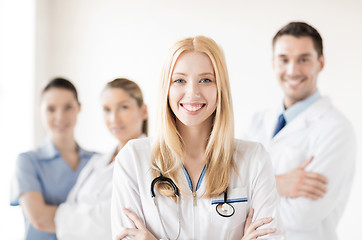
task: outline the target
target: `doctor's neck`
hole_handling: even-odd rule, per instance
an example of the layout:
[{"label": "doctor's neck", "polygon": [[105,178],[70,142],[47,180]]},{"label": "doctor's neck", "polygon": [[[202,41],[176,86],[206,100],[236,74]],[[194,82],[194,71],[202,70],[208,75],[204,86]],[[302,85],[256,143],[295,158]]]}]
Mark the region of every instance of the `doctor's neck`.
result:
[{"label": "doctor's neck", "polygon": [[[203,156],[205,152],[211,130],[211,126],[207,127],[204,126],[209,124],[203,124],[202,123],[203,127],[190,127],[186,126],[181,123],[179,123],[178,125],[177,123],[177,128],[183,140],[184,144],[184,148],[186,156],[195,157]],[[184,126],[179,126],[182,125]]]},{"label": "doctor's neck", "polygon": [[63,139],[56,138],[52,138],[52,140],[57,149],[61,152],[67,152],[78,151],[77,143],[76,142],[74,138],[75,137],[71,137],[67,139],[61,138]]},{"label": "doctor's neck", "polygon": [[300,95],[296,96],[291,96],[285,95],[284,98],[283,103],[285,110],[286,110],[294,105],[299,102],[303,101],[314,94],[317,90],[317,88],[314,89],[314,90],[307,93],[301,96]]}]

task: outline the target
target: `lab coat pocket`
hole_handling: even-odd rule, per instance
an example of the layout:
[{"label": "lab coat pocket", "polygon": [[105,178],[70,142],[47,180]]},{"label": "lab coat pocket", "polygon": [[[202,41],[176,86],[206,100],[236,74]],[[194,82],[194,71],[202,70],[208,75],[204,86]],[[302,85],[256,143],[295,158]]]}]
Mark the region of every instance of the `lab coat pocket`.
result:
[{"label": "lab coat pocket", "polygon": [[[227,206],[221,207],[224,202],[224,193],[216,197],[211,199],[210,204],[210,221],[211,225],[224,233],[225,240],[230,232],[234,232],[233,229],[240,228],[240,237],[243,233],[243,227],[247,216],[248,208],[248,203],[249,199],[245,188],[236,188],[232,189],[228,189],[227,196],[227,203],[231,206]],[[229,214],[233,212],[232,216]]]}]

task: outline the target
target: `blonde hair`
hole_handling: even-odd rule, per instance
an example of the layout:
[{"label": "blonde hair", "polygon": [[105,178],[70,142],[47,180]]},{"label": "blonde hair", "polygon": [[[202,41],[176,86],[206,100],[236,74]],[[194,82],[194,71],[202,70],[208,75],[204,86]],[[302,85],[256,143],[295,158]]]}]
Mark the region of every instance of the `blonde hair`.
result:
[{"label": "blonde hair", "polygon": [[[195,36],[197,37],[183,39],[175,43],[171,49],[163,67],[160,83],[158,109],[158,126],[155,141],[152,147],[151,159],[155,178],[161,174],[172,179],[179,187],[181,183],[178,175],[179,169],[183,166],[182,158],[184,154],[184,142],[176,127],[175,117],[168,103],[168,94],[173,70],[178,59],[182,53],[195,51],[204,53],[210,58],[215,74],[217,89],[217,106],[213,116],[213,120],[212,129],[207,144],[204,156],[206,164],[206,188],[204,196],[209,197],[217,196],[225,191],[228,185],[232,169],[234,166],[233,162],[234,144],[234,129],[233,108],[229,80],[225,58],[223,52],[220,48],[212,39],[202,36]],[[166,184],[159,184],[157,187],[159,192],[166,196],[172,197],[174,194],[173,190]]]},{"label": "blonde hair", "polygon": [[[129,94],[130,96],[136,100],[138,107],[142,107],[144,103],[143,99],[143,95],[141,90],[139,86],[134,82],[126,78],[117,78],[107,83],[103,90],[103,92],[108,89],[117,88],[119,88],[123,90]],[[148,119],[144,119],[142,127],[142,132],[146,135],[148,135]]]}]

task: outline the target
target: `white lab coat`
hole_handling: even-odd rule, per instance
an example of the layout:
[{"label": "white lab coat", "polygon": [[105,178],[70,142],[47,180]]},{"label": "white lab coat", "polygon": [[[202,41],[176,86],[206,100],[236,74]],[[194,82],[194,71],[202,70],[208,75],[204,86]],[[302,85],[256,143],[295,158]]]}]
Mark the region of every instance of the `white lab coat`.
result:
[{"label": "white lab coat", "polygon": [[333,106],[328,98],[322,97],[301,113],[289,123],[272,139],[272,136],[280,113],[277,109],[256,114],[252,121],[247,133],[244,137],[247,139],[261,142],[270,154],[274,169],[276,175],[284,174],[299,166],[313,156],[313,162],[307,166],[306,170],[322,174],[328,178],[327,193],[322,199],[312,200],[304,197],[292,198],[280,197],[279,204],[282,219],[286,228],[288,240],[337,240],[336,228],[348,200],[353,177],[355,162],[355,138],[353,129],[345,117]]},{"label": "white lab coat", "polygon": [[[205,198],[201,196],[205,189],[205,177],[196,193],[197,202],[193,205],[193,199],[183,168],[179,174],[183,183],[179,188],[187,193],[181,195],[181,234],[179,239],[193,239],[238,240],[242,238],[245,221],[250,208],[255,208],[254,220],[264,217],[274,217],[273,222],[262,227],[275,227],[279,230],[264,239],[284,239],[284,230],[280,220],[277,204],[278,195],[276,191],[272,167],[268,155],[261,144],[235,140],[236,149],[234,155],[234,160],[238,170],[232,172],[228,190],[228,199],[248,198],[248,202],[240,202],[232,203],[235,209],[235,214],[230,217],[221,217],[216,211],[216,205],[212,205],[211,201],[217,199],[223,199],[223,194],[212,199]],[[111,215],[113,240],[125,228],[134,228],[133,223],[122,213],[122,208],[128,208],[141,218],[148,230],[155,235],[158,239],[166,237],[161,224],[157,210],[151,197],[150,190],[151,183],[154,178],[152,174],[150,161],[151,139],[146,139],[128,141],[127,145],[121,150],[116,159],[114,173]],[[156,197],[167,234],[173,239],[177,236],[179,221],[176,204],[173,200],[160,195],[155,188]]]},{"label": "white lab coat", "polygon": [[90,240],[111,239],[110,205],[111,201],[112,181],[114,162],[109,164],[116,150],[104,155],[95,155],[89,162],[81,172],[75,185],[69,194],[67,200],[59,206],[55,216],[56,232],[57,238],[60,240],[74,240],[85,239]]}]

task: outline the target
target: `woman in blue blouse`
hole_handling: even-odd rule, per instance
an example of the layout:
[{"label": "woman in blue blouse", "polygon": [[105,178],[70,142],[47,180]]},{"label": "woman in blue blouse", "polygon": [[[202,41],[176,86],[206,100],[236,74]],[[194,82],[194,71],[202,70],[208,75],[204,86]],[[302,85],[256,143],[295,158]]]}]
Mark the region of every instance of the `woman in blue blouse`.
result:
[{"label": "woman in blue blouse", "polygon": [[21,205],[25,219],[25,234],[27,240],[41,240],[56,239],[56,235],[51,233],[55,229],[53,217],[49,217],[49,214],[43,214],[44,211],[52,211],[55,215],[56,206],[65,201],[68,194],[75,183],[80,172],[93,154],[80,148],[74,137],[74,130],[81,105],[79,103],[76,89],[72,83],[65,79],[61,78],[56,78],[49,82],[42,91],[40,108],[41,118],[47,130],[49,136],[44,145],[32,151],[21,153],[17,158],[14,184],[12,187],[11,205]]}]

